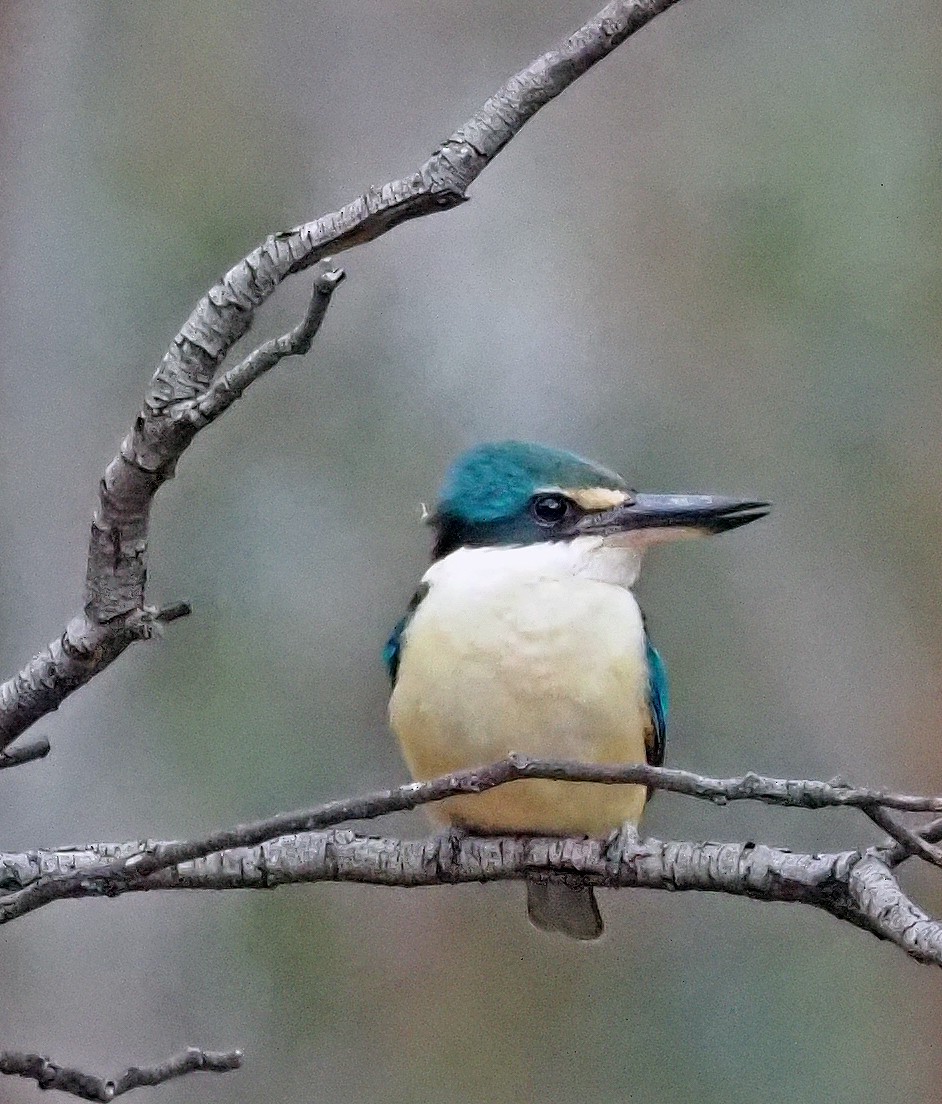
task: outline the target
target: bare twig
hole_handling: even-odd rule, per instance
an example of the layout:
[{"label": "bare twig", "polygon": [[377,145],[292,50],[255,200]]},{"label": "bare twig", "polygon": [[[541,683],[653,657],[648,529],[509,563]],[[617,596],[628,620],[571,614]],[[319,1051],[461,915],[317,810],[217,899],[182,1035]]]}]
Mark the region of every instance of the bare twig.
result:
[{"label": "bare twig", "polygon": [[[290,352],[270,343],[213,385],[213,378],[232,345],[248,331],[256,310],[285,278],[309,267],[329,255],[371,240],[405,221],[454,207],[467,200],[467,188],[531,117],[622,42],[678,0],[614,0],[574,34],[515,75],[411,175],[371,190],[340,210],[271,237],[231,269],[196,306],[157,369],[147,393],[143,409],[104,476],[91,529],[83,611],[69,623],[63,634],[0,687],[0,750],[102,670],[135,641],[152,637],[159,614],[145,604],[150,506],[157,489],[173,475],[177,461],[200,428],[223,410],[262,371]],[[292,334],[280,340],[291,346]]]},{"label": "bare twig", "polygon": [[899,847],[904,848],[909,855],[915,855],[936,866],[942,866],[942,851],[927,840],[925,836],[910,829],[890,813],[885,806],[877,805],[868,806],[864,805],[863,810],[875,823],[886,831],[896,842]]},{"label": "bare twig", "polygon": [[[870,850],[891,869],[919,852],[907,842],[897,842],[896,846],[888,848],[875,848]],[[942,817],[933,820],[919,830],[919,837],[927,843],[931,844],[942,841]]]},{"label": "bare twig", "polygon": [[212,1052],[193,1047],[155,1067],[130,1067],[117,1078],[107,1079],[85,1073],[76,1069],[58,1065],[42,1055],[9,1051],[0,1052],[0,1074],[14,1075],[34,1080],[41,1089],[56,1089],[80,1098],[104,1104],[138,1087],[155,1086],[192,1072],[226,1072],[242,1067],[242,1051]]},{"label": "bare twig", "polygon": [[312,295],[305,318],[289,333],[265,343],[244,360],[220,376],[209,386],[204,395],[193,403],[190,409],[193,418],[202,424],[207,424],[225,411],[242,395],[249,385],[287,356],[304,355],[308,352],[323,320],[333,292],[346,275],[342,269],[329,269],[316,275]]}]

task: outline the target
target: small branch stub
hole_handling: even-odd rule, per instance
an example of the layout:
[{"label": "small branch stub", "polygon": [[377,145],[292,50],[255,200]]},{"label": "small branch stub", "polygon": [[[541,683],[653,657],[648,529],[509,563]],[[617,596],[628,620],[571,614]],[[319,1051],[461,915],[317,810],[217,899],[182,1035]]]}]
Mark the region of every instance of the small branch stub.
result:
[{"label": "small branch stub", "polygon": [[41,737],[28,742],[24,742],[6,750],[0,751],[0,770],[20,765],[46,757],[52,751],[48,739]]}]

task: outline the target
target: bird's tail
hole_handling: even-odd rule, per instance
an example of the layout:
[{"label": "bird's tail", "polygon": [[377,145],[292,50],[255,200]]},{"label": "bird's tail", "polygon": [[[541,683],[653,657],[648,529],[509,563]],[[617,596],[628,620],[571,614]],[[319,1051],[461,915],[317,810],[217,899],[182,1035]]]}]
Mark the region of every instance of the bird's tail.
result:
[{"label": "bird's tail", "polygon": [[559,933],[578,940],[595,940],[602,934],[604,927],[592,886],[572,884],[559,877],[550,876],[547,880],[528,879],[526,883],[528,918],[538,929]]}]

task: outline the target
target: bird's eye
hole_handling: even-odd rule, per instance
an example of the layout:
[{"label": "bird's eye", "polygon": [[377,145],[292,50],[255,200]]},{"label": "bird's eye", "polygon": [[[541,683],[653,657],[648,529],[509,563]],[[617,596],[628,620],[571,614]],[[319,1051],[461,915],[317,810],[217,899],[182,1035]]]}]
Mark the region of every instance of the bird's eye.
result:
[{"label": "bird's eye", "polygon": [[536,496],[532,501],[530,507],[532,516],[541,526],[556,526],[564,520],[570,512],[571,504],[567,498],[556,494],[545,494]]}]

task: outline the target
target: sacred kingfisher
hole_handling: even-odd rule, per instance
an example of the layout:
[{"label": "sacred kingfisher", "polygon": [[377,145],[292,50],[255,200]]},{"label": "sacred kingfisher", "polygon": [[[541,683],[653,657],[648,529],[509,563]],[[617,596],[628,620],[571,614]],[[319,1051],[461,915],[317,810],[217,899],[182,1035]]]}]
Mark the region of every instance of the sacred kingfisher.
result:
[{"label": "sacred kingfisher", "polygon": [[[666,672],[631,589],[638,578],[642,554],[649,546],[679,538],[726,532],[766,515],[767,503],[708,495],[636,494],[619,475],[566,451],[531,443],[511,441],[480,445],[461,456],[449,470],[437,505],[428,518],[436,533],[431,565],[383,653],[392,684],[389,718],[413,778],[423,780],[499,760],[512,752],[592,763],[663,763],[668,699]],[[456,796],[428,807],[434,818],[451,828],[491,834],[507,833],[603,836],[638,825],[648,794],[643,786],[519,780],[480,794]],[[604,928],[591,887],[552,878],[527,881],[528,914],[534,925],[579,939],[597,938]]]}]

